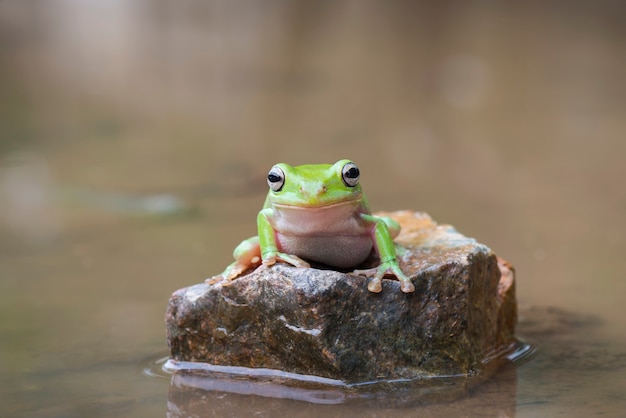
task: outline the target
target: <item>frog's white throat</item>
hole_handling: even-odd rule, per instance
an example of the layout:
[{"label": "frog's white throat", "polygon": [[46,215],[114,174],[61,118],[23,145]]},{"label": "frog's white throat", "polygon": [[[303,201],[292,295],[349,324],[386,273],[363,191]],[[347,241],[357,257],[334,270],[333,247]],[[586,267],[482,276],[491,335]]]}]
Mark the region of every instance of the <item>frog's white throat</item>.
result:
[{"label": "frog's white throat", "polygon": [[305,237],[309,236],[356,235],[368,235],[367,229],[361,220],[362,206],[359,201],[346,201],[317,207],[307,207],[278,204],[274,204],[270,221],[276,231],[280,234]]}]

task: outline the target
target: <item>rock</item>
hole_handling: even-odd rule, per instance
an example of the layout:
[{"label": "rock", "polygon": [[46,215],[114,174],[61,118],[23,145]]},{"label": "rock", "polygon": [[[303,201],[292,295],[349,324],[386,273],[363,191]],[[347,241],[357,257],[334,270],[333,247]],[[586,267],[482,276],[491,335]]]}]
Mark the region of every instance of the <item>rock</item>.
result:
[{"label": "rock", "polygon": [[173,360],[270,369],[334,379],[349,383],[448,375],[473,375],[482,371],[488,361],[498,357],[514,344],[514,331],[517,319],[514,272],[507,262],[497,258],[488,247],[462,235],[450,226],[437,225],[427,214],[402,211],[381,214],[396,219],[403,228],[396,241],[407,250],[399,256],[401,269],[411,278],[416,290],[410,294],[402,293],[396,280],[383,280],[383,292],[376,294],[367,291],[367,278],[345,273],[312,268],[300,269],[283,264],[260,268],[233,281],[228,286],[200,284],[178,290],[171,296],[166,313],[167,338]]}]

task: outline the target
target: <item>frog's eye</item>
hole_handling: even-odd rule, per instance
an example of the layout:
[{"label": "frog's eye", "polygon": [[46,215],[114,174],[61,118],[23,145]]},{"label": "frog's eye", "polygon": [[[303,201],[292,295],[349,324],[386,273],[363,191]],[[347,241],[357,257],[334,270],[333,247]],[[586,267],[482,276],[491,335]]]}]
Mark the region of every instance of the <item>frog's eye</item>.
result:
[{"label": "frog's eye", "polygon": [[352,187],[357,186],[359,182],[360,172],[357,166],[353,162],[348,162],[343,166],[342,171],[342,177],[343,181],[347,186]]},{"label": "frog's eye", "polygon": [[281,190],[284,184],[285,180],[285,176],[283,171],[279,166],[274,166],[269,172],[267,177],[267,181],[269,186],[272,191],[277,192]]}]

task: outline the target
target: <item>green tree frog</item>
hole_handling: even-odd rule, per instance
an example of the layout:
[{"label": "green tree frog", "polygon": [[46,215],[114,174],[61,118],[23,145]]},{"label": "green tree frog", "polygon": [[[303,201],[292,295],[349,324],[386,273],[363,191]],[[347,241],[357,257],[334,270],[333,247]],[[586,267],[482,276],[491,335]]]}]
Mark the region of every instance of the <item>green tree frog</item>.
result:
[{"label": "green tree frog", "polygon": [[235,262],[228,266],[224,272],[207,280],[210,283],[233,280],[249,269],[263,264],[269,266],[281,261],[297,267],[305,268],[310,266],[306,260],[341,269],[352,269],[365,261],[374,248],[379,255],[380,266],[370,269],[353,271],[357,275],[373,276],[368,285],[369,291],[378,293],[382,290],[382,278],[387,275],[394,275],[400,282],[401,290],[406,293],[415,291],[412,282],[400,269],[393,240],[400,230],[399,224],[390,218],[372,215],[366,198],[359,183],[360,171],[354,162],[345,159],[332,164],[324,164],[291,166],[282,162],[273,166],[267,176],[269,191],[264,205],[257,218],[258,236],[242,241],[233,252]]}]

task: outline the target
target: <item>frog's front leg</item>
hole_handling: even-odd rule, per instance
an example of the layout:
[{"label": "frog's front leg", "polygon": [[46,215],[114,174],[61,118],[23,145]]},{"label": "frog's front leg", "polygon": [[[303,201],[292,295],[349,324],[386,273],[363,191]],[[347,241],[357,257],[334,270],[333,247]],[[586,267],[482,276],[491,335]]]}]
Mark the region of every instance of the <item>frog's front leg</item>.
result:
[{"label": "frog's front leg", "polygon": [[371,215],[361,214],[363,219],[374,224],[374,229],[373,233],[374,241],[380,260],[380,265],[375,268],[363,270],[354,270],[355,274],[367,276],[374,276],[368,285],[368,290],[375,293],[382,291],[382,280],[385,275],[394,275],[400,282],[401,291],[407,293],[414,292],[415,288],[411,281],[402,271],[399,266],[396,255],[395,246],[389,228],[391,225],[394,237],[399,231],[399,227],[392,228],[398,224],[390,218],[382,218]]},{"label": "frog's front leg", "polygon": [[231,264],[221,273],[206,280],[207,284],[213,284],[224,280],[229,282],[238,277],[250,268],[255,268],[261,264],[261,253],[260,249],[259,238],[255,236],[241,242],[235,249],[233,253],[235,261]]},{"label": "frog's front leg", "polygon": [[279,260],[300,268],[307,268],[311,266],[306,262],[296,255],[284,253],[279,251],[276,240],[276,234],[274,229],[269,220],[272,215],[272,208],[266,208],[259,212],[257,219],[257,224],[259,236],[260,250],[262,258],[262,263],[267,266],[270,266],[274,264]]}]

